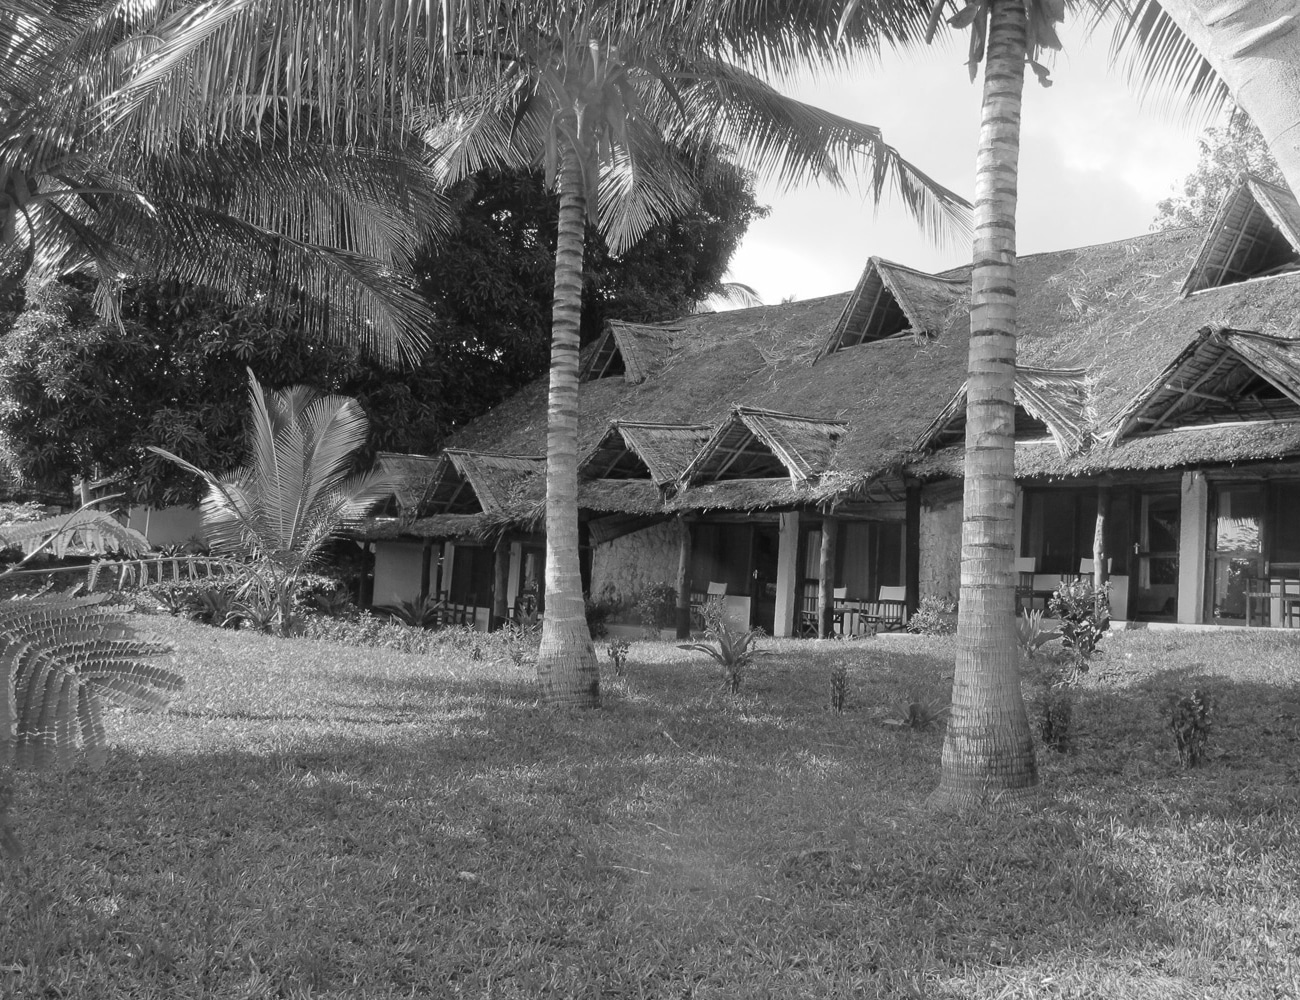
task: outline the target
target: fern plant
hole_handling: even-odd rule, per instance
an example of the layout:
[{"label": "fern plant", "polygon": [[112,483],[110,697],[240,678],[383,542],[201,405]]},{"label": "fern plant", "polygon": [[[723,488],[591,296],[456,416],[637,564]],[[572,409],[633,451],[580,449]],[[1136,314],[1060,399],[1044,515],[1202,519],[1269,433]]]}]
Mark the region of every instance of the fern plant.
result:
[{"label": "fern plant", "polygon": [[101,763],[104,756],[103,702],[107,701],[138,708],[163,708],[183,683],[180,675],[145,661],[148,657],[168,652],[170,647],[138,640],[118,610],[105,604],[107,595],[95,594],[79,597],[47,594],[33,599],[11,599],[0,604],[0,767],[38,768],[69,762],[84,753],[91,763]]}]

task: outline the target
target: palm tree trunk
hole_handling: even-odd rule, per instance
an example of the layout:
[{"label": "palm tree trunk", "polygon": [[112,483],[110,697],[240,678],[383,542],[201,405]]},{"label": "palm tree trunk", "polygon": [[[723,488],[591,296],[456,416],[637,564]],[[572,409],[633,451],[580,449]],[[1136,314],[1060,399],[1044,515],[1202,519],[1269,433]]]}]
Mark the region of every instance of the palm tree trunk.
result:
[{"label": "palm tree trunk", "polygon": [[546,518],[545,615],[536,668],[543,703],[581,707],[600,707],[599,669],[586,620],[579,559],[577,491],[578,437],[578,370],[586,199],[579,153],[570,142],[563,142],[559,179],[559,212],[553,307],[552,346],[549,389],[546,479]]},{"label": "palm tree trunk", "polygon": [[1214,68],[1236,100],[1260,129],[1291,190],[1300,194],[1300,69],[1300,8],[1291,0],[1241,0],[1232,4],[1217,0],[1160,0],[1161,7]]},{"label": "palm tree trunk", "polygon": [[1017,313],[1015,235],[1020,118],[1026,48],[1026,18],[1023,0],[993,0],[990,15],[976,181],[974,263],[972,282],[959,623],[952,710],[943,751],[941,781],[929,802],[937,807],[982,808],[1035,794],[1037,776],[1034,749],[1020,688],[1013,605],[1014,475],[1014,392]]}]

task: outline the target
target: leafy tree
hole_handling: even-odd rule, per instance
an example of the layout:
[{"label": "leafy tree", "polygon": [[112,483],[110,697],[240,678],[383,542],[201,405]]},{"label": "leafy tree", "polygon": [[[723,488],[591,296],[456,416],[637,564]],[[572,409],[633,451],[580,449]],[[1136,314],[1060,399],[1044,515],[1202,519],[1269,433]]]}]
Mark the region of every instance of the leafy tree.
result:
[{"label": "leafy tree", "polygon": [[369,423],[355,399],[320,395],[305,385],[275,391],[264,390],[249,370],[251,414],[248,423],[249,464],[224,475],[213,474],[159,447],[152,451],[202,479],[206,486],[202,507],[205,534],[215,553],[247,556],[254,560],[254,579],[268,599],[274,601],[276,619],[282,635],[292,630],[292,599],[299,580],[339,529],[356,521],[391,494],[397,482],[385,472],[353,474],[354,453],[366,444]]},{"label": "leafy tree", "polygon": [[1273,183],[1284,184],[1284,178],[1260,131],[1243,111],[1234,108],[1224,126],[1208,128],[1199,140],[1200,154],[1197,165],[1183,182],[1182,193],[1163,200],[1157,204],[1157,215],[1152,225],[1154,230],[1209,225],[1226,196],[1234,189],[1241,173],[1251,173]]},{"label": "leafy tree", "polygon": [[[442,227],[444,206],[426,171],[397,132],[383,146],[359,144],[331,129],[305,105],[293,120],[253,117],[232,123],[219,97],[175,79],[176,63],[149,58],[160,29],[190,17],[181,4],[123,4],[110,0],[16,0],[0,9],[0,271],[24,274],[30,290],[40,291],[71,272],[89,275],[96,284],[95,304],[104,318],[115,319],[121,278],[134,274],[167,275],[219,289],[237,303],[292,299],[306,329],[338,339],[362,339],[383,350],[418,344],[427,313],[424,302],[398,274],[427,236]],[[146,68],[184,107],[184,114],[169,122],[122,87],[133,71]]]},{"label": "leafy tree", "polygon": [[[245,366],[271,388],[300,383],[357,398],[371,419],[370,440],[357,459],[363,465],[376,450],[434,452],[450,430],[480,414],[546,370],[556,208],[539,173],[518,171],[470,178],[451,194],[459,224],[452,236],[425,249],[415,268],[437,321],[419,363],[394,369],[359,350],[308,337],[293,312],[251,304],[236,307],[219,297],[171,282],[134,281],[122,293],[121,326],[106,325],[97,317],[86,284],[66,284],[39,309],[13,315],[14,327],[0,342],[0,434],[7,462],[29,482],[65,487],[74,478],[120,476],[133,501],[159,506],[197,502],[202,492],[195,479],[145,449],[157,443],[203,468],[227,468],[239,463],[246,404]],[[747,178],[724,160],[701,165],[701,202],[696,211],[653,227],[642,243],[616,258],[593,227],[587,233],[589,267],[584,277],[584,342],[597,335],[607,317],[649,322],[678,316],[718,289],[731,254],[751,219],[762,214]]]}]

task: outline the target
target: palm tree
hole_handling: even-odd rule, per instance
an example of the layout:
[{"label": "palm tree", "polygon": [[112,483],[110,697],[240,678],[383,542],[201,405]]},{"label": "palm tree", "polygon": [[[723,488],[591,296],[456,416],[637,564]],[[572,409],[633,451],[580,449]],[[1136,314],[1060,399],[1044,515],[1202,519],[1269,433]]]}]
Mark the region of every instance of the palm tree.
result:
[{"label": "palm tree", "polygon": [[[290,299],[306,329],[341,339],[359,339],[389,354],[395,344],[411,353],[421,342],[430,311],[401,273],[427,237],[443,228],[447,210],[426,169],[394,139],[384,148],[338,142],[305,110],[296,121],[250,121],[228,124],[217,134],[203,129],[222,109],[193,86],[178,87],[186,93],[184,120],[174,128],[150,115],[120,111],[130,92],[121,90],[133,60],[148,45],[162,5],[125,5],[105,0],[14,0],[0,11],[0,272],[24,272],[31,294],[70,272],[90,273],[98,282],[97,304],[107,318],[115,314],[116,289],[128,274],[164,275],[219,290],[235,301]],[[166,72],[161,83],[175,85],[179,74]]]},{"label": "palm tree", "polygon": [[577,470],[578,451],[578,356],[585,226],[589,218],[599,223],[615,253],[629,246],[655,221],[687,210],[696,194],[673,151],[725,147],[745,165],[772,173],[787,182],[817,176],[842,185],[846,167],[857,156],[873,161],[877,195],[889,176],[921,221],[935,231],[956,217],[961,200],[916,170],[882,141],[878,131],[786,98],[749,73],[716,57],[667,43],[664,38],[615,34],[601,4],[594,3],[564,12],[551,23],[513,36],[494,79],[470,89],[466,98],[440,109],[427,134],[449,183],[485,166],[544,165],[560,199],[553,308],[546,475],[547,609],[537,667],[543,701],[587,707],[599,705],[599,671],[586,623],[578,557]]},{"label": "palm tree", "polygon": [[[1147,87],[1158,89],[1195,106],[1214,111],[1228,96],[1258,125],[1291,191],[1300,193],[1300,80],[1295,69],[1300,65],[1300,9],[1285,0],[1264,0],[1228,5],[1201,0],[1136,0],[1130,6],[1122,4],[1112,48],[1127,57],[1129,71]],[[1102,3],[1103,10],[1116,4]]]},{"label": "palm tree", "polygon": [[322,396],[307,386],[293,386],[277,391],[264,390],[250,370],[250,464],[224,476],[214,475],[161,448],[150,449],[204,479],[209,487],[202,503],[203,528],[214,551],[253,558],[257,584],[274,603],[279,628],[285,635],[292,629],[292,600],[299,578],[341,528],[359,521],[369,510],[392,494],[396,484],[390,475],[379,472],[351,474],[355,453],[365,444],[369,428],[365,414],[354,399],[330,395]]}]

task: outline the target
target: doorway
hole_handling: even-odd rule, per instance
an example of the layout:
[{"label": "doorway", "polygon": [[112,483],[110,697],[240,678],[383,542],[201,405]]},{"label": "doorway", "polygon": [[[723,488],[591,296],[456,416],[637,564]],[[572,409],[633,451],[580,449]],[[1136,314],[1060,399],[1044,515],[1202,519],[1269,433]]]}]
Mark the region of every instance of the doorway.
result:
[{"label": "doorway", "polygon": [[761,627],[769,636],[775,633],[775,615],[777,592],[779,541],[779,528],[773,525],[761,524],[753,526],[750,562],[751,574],[751,627]]},{"label": "doorway", "polygon": [[1172,621],[1177,619],[1179,566],[1180,498],[1178,492],[1141,494],[1139,509],[1138,540],[1134,548],[1138,564],[1136,593],[1134,597],[1136,618],[1147,621]]}]

